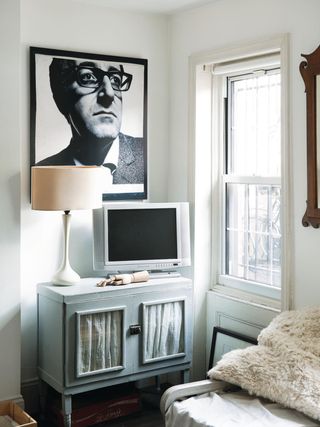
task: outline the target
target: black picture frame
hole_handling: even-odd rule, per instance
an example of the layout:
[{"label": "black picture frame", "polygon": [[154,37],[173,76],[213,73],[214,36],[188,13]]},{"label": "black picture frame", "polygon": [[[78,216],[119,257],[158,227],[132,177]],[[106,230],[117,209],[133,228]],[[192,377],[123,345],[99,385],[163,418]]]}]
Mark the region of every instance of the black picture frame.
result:
[{"label": "black picture frame", "polygon": [[[224,354],[234,349],[239,348],[244,348],[250,345],[257,345],[257,339],[248,336],[243,334],[239,333],[223,328],[215,326],[213,329],[211,346],[210,353],[208,370],[210,370],[215,364],[218,359]],[[220,352],[217,356],[218,340],[220,334],[223,339],[223,336],[230,337],[234,340],[233,344],[236,344],[232,348],[224,349],[225,351]],[[240,343],[246,343],[245,344]]]},{"label": "black picture frame", "polygon": [[[119,144],[119,168],[117,172],[119,182],[109,184],[103,194],[103,200],[144,200],[148,198],[147,179],[148,175],[147,166],[147,93],[148,63],[147,59],[136,58],[44,48],[31,46],[29,50],[30,56],[30,166],[45,162],[61,161],[61,155],[58,160],[56,155],[67,148],[72,138],[71,126],[68,121],[55,102],[50,86],[49,67],[54,57],[63,60],[78,61],[82,63],[93,63],[98,68],[99,63],[117,63],[115,64],[102,64],[106,67],[122,66],[124,71],[132,75],[132,82],[128,91],[122,93],[120,121],[121,125],[118,138]],[[64,100],[69,103],[73,102],[72,93],[69,97],[64,94]],[[64,164],[74,164],[73,159]],[[91,91],[98,92],[102,86]]]}]

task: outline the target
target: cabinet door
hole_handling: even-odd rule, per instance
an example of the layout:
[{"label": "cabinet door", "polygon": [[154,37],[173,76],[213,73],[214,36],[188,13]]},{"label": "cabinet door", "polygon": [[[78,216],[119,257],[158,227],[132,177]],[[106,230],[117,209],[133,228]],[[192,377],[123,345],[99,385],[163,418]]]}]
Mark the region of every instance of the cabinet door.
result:
[{"label": "cabinet door", "polygon": [[191,306],[191,297],[189,292],[184,292],[179,296],[174,295],[170,298],[160,298],[141,302],[142,331],[141,342],[141,357],[142,369],[154,369],[172,365],[181,364],[191,360],[191,339],[192,341],[191,320],[192,315]]},{"label": "cabinet door", "polygon": [[143,303],[143,364],[175,357],[185,356],[185,299],[170,299],[165,301],[161,300],[145,303]]},{"label": "cabinet door", "polygon": [[[114,299],[109,301],[101,301],[89,304],[74,304],[68,307],[67,310],[66,352],[67,366],[67,385],[72,385],[84,383],[126,375],[131,371],[131,367],[127,365],[126,354],[126,332],[128,328],[127,323],[128,312],[127,305],[123,305],[123,300],[118,305]],[[95,309],[87,309],[87,306],[91,307],[94,305]]]}]

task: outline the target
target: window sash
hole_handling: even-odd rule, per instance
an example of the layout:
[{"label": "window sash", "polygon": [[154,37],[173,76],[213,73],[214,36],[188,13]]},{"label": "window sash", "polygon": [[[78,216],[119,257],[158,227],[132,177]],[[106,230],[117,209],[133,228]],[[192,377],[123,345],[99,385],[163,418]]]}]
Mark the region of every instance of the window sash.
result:
[{"label": "window sash", "polygon": [[[222,198],[223,214],[221,219],[223,232],[221,233],[222,243],[221,241],[222,251],[221,268],[217,278],[217,283],[224,285],[237,288],[252,293],[257,293],[260,295],[276,299],[280,299],[281,295],[280,296],[281,289],[279,287],[242,278],[226,274],[227,270],[226,266],[227,260],[227,205],[226,201],[227,193],[226,189],[228,184],[232,183],[236,184],[257,185],[277,186],[281,188],[281,176],[257,176],[253,175],[247,176],[226,173],[228,168],[228,158],[227,139],[225,138],[223,154],[224,153],[223,159],[224,171],[221,182],[222,188]],[[229,80],[248,78],[248,74],[243,76],[229,77]],[[270,70],[269,73],[279,73],[279,70]],[[227,137],[227,132],[230,131],[227,124],[224,129],[227,129],[225,137]],[[227,103],[228,114],[230,115],[230,108]],[[280,141],[279,153],[281,153],[281,139]],[[281,157],[280,160],[280,173],[281,171]],[[280,267],[280,275],[281,273],[281,265]],[[280,279],[280,285],[281,287],[281,277]]]},{"label": "window sash", "polygon": [[[227,96],[226,119],[227,131],[225,172],[237,175],[244,175],[238,171],[244,168],[248,173],[250,164],[250,176],[258,175],[267,175],[262,170],[269,176],[274,176],[276,171],[276,176],[281,176],[281,157],[280,124],[281,109],[279,91],[281,87],[281,79],[280,68],[269,70],[261,69],[234,77],[227,77]],[[274,163],[273,159],[279,154],[278,161]],[[265,170],[266,160],[268,166]],[[235,85],[240,85],[236,90]],[[246,160],[250,158],[250,163]],[[246,154],[241,156],[242,152]],[[257,145],[258,139],[260,143]]]},{"label": "window sash", "polygon": [[254,186],[247,184],[231,184],[227,189],[227,203],[231,210],[227,210],[225,230],[224,228],[226,254],[225,273],[233,277],[256,282],[270,286],[280,287],[281,275],[281,253],[280,197],[280,186]]},{"label": "window sash", "polygon": [[241,183],[245,184],[268,185],[281,185],[281,178],[279,177],[274,177],[244,176],[228,174],[224,174],[222,177],[222,181],[223,185],[229,183]]}]

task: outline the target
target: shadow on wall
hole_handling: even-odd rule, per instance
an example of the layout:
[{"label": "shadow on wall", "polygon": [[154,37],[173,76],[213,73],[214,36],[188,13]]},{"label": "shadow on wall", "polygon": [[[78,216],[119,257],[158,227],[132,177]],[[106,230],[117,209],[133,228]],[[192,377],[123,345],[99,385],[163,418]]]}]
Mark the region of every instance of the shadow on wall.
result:
[{"label": "shadow on wall", "polygon": [[86,277],[99,276],[99,274],[93,270],[93,240],[92,217],[92,211],[73,211],[71,213],[72,217],[70,233],[70,263],[75,270],[80,276],[81,278]]}]

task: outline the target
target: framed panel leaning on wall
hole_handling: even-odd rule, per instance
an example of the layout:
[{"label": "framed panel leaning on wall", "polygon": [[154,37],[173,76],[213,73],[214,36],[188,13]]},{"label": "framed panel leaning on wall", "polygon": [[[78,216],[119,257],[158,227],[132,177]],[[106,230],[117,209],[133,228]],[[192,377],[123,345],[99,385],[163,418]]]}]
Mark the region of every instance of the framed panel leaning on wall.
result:
[{"label": "framed panel leaning on wall", "polygon": [[103,165],[105,169],[105,180],[103,200],[147,199],[147,60],[143,59],[59,50],[34,47],[30,47],[30,155],[31,165],[49,166],[54,165]]},{"label": "framed panel leaning on wall", "polygon": [[241,334],[219,327],[214,327],[213,330],[211,347],[209,360],[209,364],[208,371],[222,358],[222,356],[226,353],[232,350],[237,349],[242,349],[247,347],[251,345],[256,345],[258,341],[254,338]]}]

